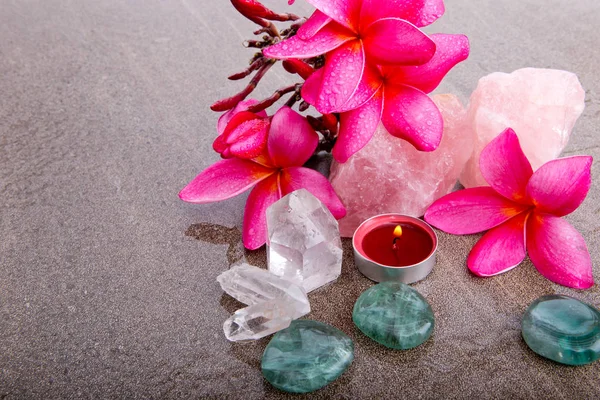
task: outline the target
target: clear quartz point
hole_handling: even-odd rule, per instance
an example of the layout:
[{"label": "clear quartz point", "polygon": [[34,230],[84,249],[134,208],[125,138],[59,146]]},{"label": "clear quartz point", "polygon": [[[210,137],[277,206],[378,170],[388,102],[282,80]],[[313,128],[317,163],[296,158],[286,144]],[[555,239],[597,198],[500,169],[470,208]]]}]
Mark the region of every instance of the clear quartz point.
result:
[{"label": "clear quartz point", "polygon": [[251,305],[236,311],[230,318],[226,320],[223,326],[224,332],[228,340],[236,342],[246,342],[255,340],[272,334],[288,327],[297,313],[293,302],[288,302],[278,298]]},{"label": "clear quartz point", "polygon": [[268,245],[268,266],[271,273],[300,284],[308,293],[337,279],[341,273],[342,257],[342,246],[339,231],[338,223],[326,206],[304,188],[287,195],[272,205],[267,209]]},{"label": "clear quartz point", "polygon": [[217,280],[224,291],[239,301],[249,306],[236,311],[224,324],[223,329],[228,340],[238,342],[256,340],[288,327],[292,320],[302,317],[310,312],[310,305],[305,290],[297,284],[274,275],[266,270],[246,264],[242,264],[232,268],[218,276]]}]

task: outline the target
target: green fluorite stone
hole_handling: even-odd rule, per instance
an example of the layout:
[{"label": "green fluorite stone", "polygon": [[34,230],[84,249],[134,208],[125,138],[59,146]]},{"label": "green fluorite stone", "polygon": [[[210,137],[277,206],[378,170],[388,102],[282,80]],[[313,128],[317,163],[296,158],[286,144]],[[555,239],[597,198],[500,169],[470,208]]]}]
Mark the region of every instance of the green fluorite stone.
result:
[{"label": "green fluorite stone", "polygon": [[339,330],[327,324],[309,320],[294,320],[289,327],[277,333],[266,348],[262,358],[262,372],[267,381],[280,390],[293,393],[308,393],[321,388],[337,379],[352,363],[354,356],[354,346],[352,340],[345,334]]},{"label": "green fluorite stone", "polygon": [[434,315],[430,306],[423,296],[406,284],[393,282],[386,282],[374,286],[364,292],[359,298],[355,304],[353,312],[353,320],[356,326],[366,335],[375,341],[390,348],[404,350],[414,348],[425,342],[431,335],[434,329]]},{"label": "green fluorite stone", "polygon": [[525,341],[532,350],[540,355],[560,363],[570,365],[584,365],[600,359],[600,312],[591,306],[573,298],[561,295],[551,295],[541,297],[532,303],[525,312],[522,322],[522,334]]}]

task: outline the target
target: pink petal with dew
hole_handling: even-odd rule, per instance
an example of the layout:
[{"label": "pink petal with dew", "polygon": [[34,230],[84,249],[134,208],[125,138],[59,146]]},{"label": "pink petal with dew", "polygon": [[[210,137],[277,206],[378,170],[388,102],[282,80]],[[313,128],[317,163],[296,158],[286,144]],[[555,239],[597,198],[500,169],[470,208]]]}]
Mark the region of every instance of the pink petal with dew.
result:
[{"label": "pink petal with dew", "polygon": [[448,233],[459,235],[478,233],[491,229],[526,211],[528,207],[509,200],[499,195],[491,187],[478,187],[456,191],[445,196],[433,203],[425,213],[425,220],[430,224]]},{"label": "pink petal with dew", "polygon": [[254,119],[241,124],[238,128],[231,133],[227,139],[227,141],[230,145],[229,150],[232,155],[239,158],[248,159],[252,159],[261,155],[266,145],[269,128],[269,124],[268,120],[262,119]]},{"label": "pink petal with dew", "polygon": [[361,40],[353,40],[341,46],[327,55],[324,70],[320,93],[317,102],[317,108],[322,114],[331,113],[340,109],[353,97],[359,86],[362,78],[365,67],[365,55]]},{"label": "pink petal with dew", "polygon": [[382,122],[390,134],[408,141],[418,150],[427,152],[436,150],[441,141],[443,132],[443,119],[439,110],[430,97],[417,89],[407,86],[396,86],[386,85],[384,89],[384,108],[382,118]]},{"label": "pink petal with dew", "polygon": [[223,135],[225,142],[230,145],[237,142],[245,137],[265,128],[268,128],[269,124],[268,119],[257,118],[254,114],[245,112],[237,115],[234,120],[243,114],[250,114],[254,117],[245,120],[235,121],[238,123],[230,123]]},{"label": "pink petal with dew", "polygon": [[278,184],[278,173],[256,185],[248,197],[245,208],[243,225],[242,240],[245,247],[250,250],[256,250],[266,243],[267,237],[266,211],[268,207],[277,201],[281,198],[281,193]]},{"label": "pink petal with dew", "polygon": [[251,161],[233,158],[233,159],[222,160],[210,166],[201,173],[184,188],[179,194],[180,199],[187,202],[201,204],[219,201],[231,198],[245,191],[274,173],[273,169],[267,168]]},{"label": "pink petal with dew", "polygon": [[301,94],[303,99],[311,105],[316,106],[319,96],[322,85],[324,74],[324,68],[320,68],[313,73],[305,82],[302,88]]},{"label": "pink petal with dew", "polygon": [[[248,99],[237,104],[237,106],[230,110],[224,113],[219,119],[217,125],[217,130],[219,134],[222,134],[225,130],[228,124],[235,115],[243,111],[247,111],[249,107],[259,103],[259,101],[254,99]],[[266,111],[262,111],[256,114],[257,116],[265,118],[267,117]]]},{"label": "pink petal with dew", "polygon": [[307,0],[308,3],[312,5],[326,15],[346,27],[355,31],[358,29],[358,25],[362,0]]},{"label": "pink petal with dew", "polygon": [[332,21],[332,19],[318,10],[315,10],[311,17],[298,29],[297,34],[298,37],[303,40],[307,40],[311,38],[325,26]]},{"label": "pink petal with dew", "polygon": [[592,264],[590,255],[584,239],[578,231],[564,219],[551,215],[534,212],[527,223],[527,251],[532,262],[540,273],[549,280],[564,286],[579,289],[587,289],[593,286]]},{"label": "pink petal with dew", "polygon": [[519,140],[515,132],[509,128],[491,141],[482,151],[480,157],[480,167],[482,175],[491,187],[495,189],[498,193],[509,199],[526,204],[531,204],[527,197],[527,187],[529,180],[533,174],[533,170],[519,143]]},{"label": "pink petal with dew", "polygon": [[378,67],[366,63],[361,79],[354,93],[346,103],[338,110],[335,112],[344,112],[356,109],[363,105],[375,95],[383,85],[383,79],[379,71]]},{"label": "pink petal with dew", "polygon": [[[261,130],[267,131],[268,125],[268,120],[264,119],[253,113],[246,111],[242,111],[235,114],[229,121],[222,134],[217,137],[213,143],[213,148],[216,152],[220,153],[223,158],[230,158],[234,155],[229,147],[233,143],[248,136],[257,135],[261,135]],[[240,154],[248,153],[247,156],[242,156],[241,158],[251,159],[259,155],[266,144],[266,132],[262,132],[262,141],[255,144],[254,148],[247,148],[246,151],[241,151]]]},{"label": "pink petal with dew", "polygon": [[296,35],[264,49],[263,53],[266,57],[278,59],[297,58],[301,59],[315,57],[326,53],[335,49],[350,40],[355,39],[355,35],[347,30],[342,26],[333,22],[323,28],[308,40],[303,40]]},{"label": "pink petal with dew", "polygon": [[431,60],[435,53],[436,47],[434,41],[416,27],[405,20],[394,18],[383,18],[370,25],[365,31],[363,35],[364,47],[370,62],[383,65],[389,64],[412,65],[421,65],[426,63]]},{"label": "pink petal with dew", "polygon": [[224,137],[224,135],[218,135],[213,142],[212,146],[214,151],[220,154],[223,158],[227,158],[224,153],[228,150],[229,145],[225,142]]},{"label": "pink petal with dew", "polygon": [[369,25],[373,22],[382,18],[393,17],[406,20],[419,27],[428,26],[444,14],[445,10],[443,0],[363,0],[362,5],[360,21],[361,28]]},{"label": "pink petal with dew", "polygon": [[487,277],[497,275],[508,271],[519,265],[524,259],[526,255],[525,242],[525,223],[529,213],[523,213],[516,216],[487,232],[477,243],[470,252],[467,262],[468,269],[476,275],[482,277]]},{"label": "pink petal with dew", "polygon": [[305,118],[286,106],[284,106],[276,112],[272,119],[267,146],[270,157],[274,165],[281,167],[301,166],[312,156],[318,144],[319,139],[317,134]]},{"label": "pink petal with dew", "polygon": [[382,92],[378,91],[367,103],[356,109],[341,114],[340,119],[340,131],[335,145],[333,149],[332,154],[336,161],[343,163],[347,161],[351,156],[363,148],[371,139],[381,119],[381,115],[383,107],[383,99]]},{"label": "pink petal with dew", "polygon": [[303,188],[310,192],[324,204],[325,204],[336,219],[342,219],[346,214],[346,210],[344,206],[326,177],[314,170],[302,167],[294,167],[284,169],[281,174],[280,181],[282,196]]},{"label": "pink petal with dew", "polygon": [[593,160],[592,156],[575,156],[571,157],[553,160],[543,165],[534,173],[529,182],[527,188],[527,194],[536,207],[538,211],[553,214],[559,216],[563,216],[569,214],[579,207],[586,197],[591,185],[591,168]]},{"label": "pink petal with dew", "polygon": [[389,83],[400,84],[405,84],[416,88],[426,93],[432,92],[440,83],[445,76],[454,66],[468,58],[470,50],[469,41],[467,37],[463,35],[435,34],[430,36],[436,46],[436,50],[434,56],[426,64],[415,66],[402,66],[385,68],[385,74]]}]

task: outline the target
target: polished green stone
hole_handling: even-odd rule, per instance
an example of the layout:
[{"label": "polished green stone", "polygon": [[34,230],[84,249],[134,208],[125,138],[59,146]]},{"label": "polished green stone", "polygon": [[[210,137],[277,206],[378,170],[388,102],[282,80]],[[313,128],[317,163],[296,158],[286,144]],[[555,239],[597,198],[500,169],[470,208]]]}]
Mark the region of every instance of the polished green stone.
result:
[{"label": "polished green stone", "polygon": [[280,390],[293,393],[306,393],[314,391],[323,387],[337,379],[352,363],[354,356],[354,346],[352,340],[345,334],[339,330],[327,324],[309,320],[294,320],[289,327],[277,333],[266,348],[262,358],[262,372],[267,381]]},{"label": "polished green stone", "polygon": [[528,307],[522,319],[522,334],[526,343],[533,351],[542,356],[563,364],[572,365],[585,365],[600,359],[600,312],[592,306],[570,297],[561,295],[550,295],[539,298]]},{"label": "polished green stone", "polygon": [[386,282],[374,286],[364,292],[355,303],[353,313],[353,320],[356,326],[366,335],[375,341],[389,348],[406,350],[416,347],[425,342],[431,335],[434,329],[434,316],[430,306],[423,296],[406,284],[393,282]]}]

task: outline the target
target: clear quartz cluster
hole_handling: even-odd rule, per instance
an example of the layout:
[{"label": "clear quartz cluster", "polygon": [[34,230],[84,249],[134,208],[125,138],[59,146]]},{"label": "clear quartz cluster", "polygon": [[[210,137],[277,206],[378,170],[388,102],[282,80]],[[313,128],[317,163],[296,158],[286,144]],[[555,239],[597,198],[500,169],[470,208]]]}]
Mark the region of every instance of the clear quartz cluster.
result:
[{"label": "clear quartz cluster", "polygon": [[326,206],[307,190],[303,189],[291,193],[281,199],[267,209],[267,219],[268,237],[267,242],[268,266],[271,273],[299,284],[308,292],[327,284],[338,278],[341,273],[342,257],[342,247],[338,223]]},{"label": "clear quartz cluster", "polygon": [[223,325],[224,332],[228,340],[237,342],[255,340],[269,335],[288,327],[292,320],[302,317],[310,312],[310,305],[305,290],[300,286],[288,280],[278,277],[263,269],[246,264],[242,264],[232,268],[218,276],[217,280],[225,292],[248,306],[235,312]]},{"label": "clear quartz cluster", "polygon": [[269,271],[246,264],[236,266],[218,276],[217,280],[225,292],[248,306],[235,312],[223,325],[224,332],[228,340],[238,342],[256,340],[287,328],[293,320],[300,318],[310,312],[310,304],[306,293],[333,281],[341,274],[342,246],[337,222],[326,206],[306,190],[301,189],[286,196],[267,209]]}]

